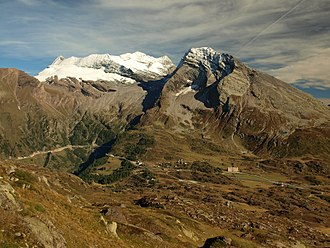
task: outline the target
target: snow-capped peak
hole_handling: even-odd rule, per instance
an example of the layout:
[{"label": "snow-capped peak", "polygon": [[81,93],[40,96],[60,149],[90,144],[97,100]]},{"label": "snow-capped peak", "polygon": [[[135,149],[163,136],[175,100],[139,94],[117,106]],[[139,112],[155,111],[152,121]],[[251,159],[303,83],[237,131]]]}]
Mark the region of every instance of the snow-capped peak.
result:
[{"label": "snow-capped peak", "polygon": [[[153,64],[157,62],[158,63],[165,64],[169,64],[174,65],[168,56],[164,56],[157,58],[153,57],[141,52],[137,51],[133,53],[126,53],[119,56],[119,58],[123,60],[124,61],[135,61],[143,63]],[[113,58],[115,57],[114,55]]]},{"label": "snow-capped peak", "polygon": [[116,56],[108,54],[92,54],[85,57],[73,57],[65,58],[62,56],[57,57],[49,67],[39,73],[36,78],[42,81],[48,78],[56,75],[60,78],[72,77],[81,78],[85,80],[110,80],[121,81],[120,77],[124,77],[126,81],[134,82],[136,78],[140,78],[144,75],[148,74],[155,78],[160,78],[166,76],[174,67],[174,65],[170,59],[166,56],[158,58],[153,57],[140,52],[135,52],[133,53],[126,53],[119,56]]},{"label": "snow-capped peak", "polygon": [[201,60],[209,60],[215,57],[217,57],[221,55],[221,53],[219,53],[213,49],[209,47],[203,47],[199,48],[191,48],[187,54],[187,56],[197,58]]},{"label": "snow-capped peak", "polygon": [[219,69],[224,70],[229,74],[232,70],[233,65],[233,57],[230,55],[223,53],[218,52],[213,49],[209,47],[202,47],[200,48],[191,48],[185,55],[181,61],[180,65],[181,65],[185,63],[192,65],[196,67],[200,67],[201,63],[204,67],[211,69],[213,71],[214,71]]},{"label": "snow-capped peak", "polygon": [[127,60],[133,60],[131,59],[138,61],[144,61],[153,60],[156,58],[147,55],[144,53],[137,51],[133,53],[126,53],[119,56],[122,59],[126,61]]},{"label": "snow-capped peak", "polygon": [[57,57],[53,62],[51,65],[58,65],[59,64],[65,59],[64,56],[60,55],[62,56]]}]

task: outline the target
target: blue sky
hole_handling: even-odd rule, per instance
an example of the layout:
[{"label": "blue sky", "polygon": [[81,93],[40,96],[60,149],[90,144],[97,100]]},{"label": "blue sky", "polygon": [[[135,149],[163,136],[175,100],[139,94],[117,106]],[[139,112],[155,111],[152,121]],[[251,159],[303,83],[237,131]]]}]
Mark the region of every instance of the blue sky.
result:
[{"label": "blue sky", "polygon": [[176,64],[187,50],[193,47],[209,46],[219,51],[232,54],[251,66],[264,71],[294,85],[318,97],[330,98],[330,0],[309,1],[305,0],[168,0],[59,0],[0,0],[0,67],[15,67],[34,75],[48,65],[59,55],[70,56],[83,56],[93,53],[108,53],[116,55],[128,52],[140,51],[155,56],[168,55]]}]

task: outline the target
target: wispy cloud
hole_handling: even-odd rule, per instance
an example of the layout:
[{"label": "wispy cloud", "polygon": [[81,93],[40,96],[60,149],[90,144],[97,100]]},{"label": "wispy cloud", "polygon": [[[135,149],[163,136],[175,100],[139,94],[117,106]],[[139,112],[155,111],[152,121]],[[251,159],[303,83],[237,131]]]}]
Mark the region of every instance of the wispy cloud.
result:
[{"label": "wispy cloud", "polygon": [[157,56],[168,54],[176,63],[190,47],[210,46],[220,51],[224,51],[237,56],[251,65],[291,83],[305,82],[304,86],[330,88],[329,62],[330,26],[330,6],[328,0],[309,1],[295,0],[187,0],[82,0],[78,1],[64,0],[3,0],[0,4],[0,49],[3,59],[28,57],[35,61],[41,58],[52,58],[61,54],[67,56],[81,56],[93,53],[110,53],[117,54],[139,50]]},{"label": "wispy cloud", "polygon": [[19,0],[19,2],[25,4],[25,5],[29,5],[30,6],[35,5],[39,3],[39,0]]},{"label": "wispy cloud", "polygon": [[294,63],[291,63],[273,71],[272,73],[283,80],[287,82],[293,83],[305,88],[314,87],[320,90],[330,88],[329,71],[325,68],[329,68],[330,62],[330,47],[325,49],[320,49],[318,53],[309,57],[304,58]]}]

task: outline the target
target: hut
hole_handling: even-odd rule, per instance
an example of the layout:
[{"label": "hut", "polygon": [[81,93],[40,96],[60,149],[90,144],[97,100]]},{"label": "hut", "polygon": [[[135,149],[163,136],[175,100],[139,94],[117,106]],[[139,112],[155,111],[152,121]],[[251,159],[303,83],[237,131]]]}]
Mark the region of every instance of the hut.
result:
[{"label": "hut", "polygon": [[238,167],[230,166],[232,167],[228,167],[227,170],[227,172],[232,173],[238,173],[239,171]]}]

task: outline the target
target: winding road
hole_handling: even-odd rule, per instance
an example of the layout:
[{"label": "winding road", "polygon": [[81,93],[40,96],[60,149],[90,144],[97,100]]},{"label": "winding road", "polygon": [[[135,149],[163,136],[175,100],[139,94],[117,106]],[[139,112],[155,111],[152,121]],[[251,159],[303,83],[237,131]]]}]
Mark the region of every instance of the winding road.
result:
[{"label": "winding road", "polygon": [[38,155],[46,154],[51,153],[55,153],[60,152],[67,149],[73,150],[74,149],[81,148],[85,148],[89,147],[90,148],[94,148],[98,146],[95,144],[92,145],[69,145],[62,147],[56,148],[51,150],[43,151],[38,151],[34,152],[31,154],[27,156],[21,157],[17,157],[16,160],[22,160],[32,158]]}]

